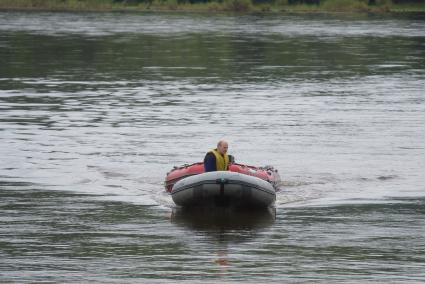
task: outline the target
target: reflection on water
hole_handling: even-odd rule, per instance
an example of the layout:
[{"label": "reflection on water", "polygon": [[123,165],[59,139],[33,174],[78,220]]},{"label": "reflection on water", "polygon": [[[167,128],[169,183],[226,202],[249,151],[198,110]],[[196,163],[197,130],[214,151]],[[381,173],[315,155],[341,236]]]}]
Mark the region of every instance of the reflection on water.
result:
[{"label": "reflection on water", "polygon": [[171,222],[186,230],[188,234],[200,234],[205,235],[208,240],[209,246],[215,250],[213,260],[219,269],[217,273],[220,278],[224,278],[229,272],[233,265],[232,261],[233,247],[237,244],[241,244],[249,242],[255,242],[258,236],[267,232],[268,228],[274,224],[276,216],[275,208],[271,208],[260,210],[241,210],[218,208],[214,210],[198,208],[187,209],[183,208],[174,208],[171,215]]},{"label": "reflection on water", "polygon": [[274,223],[276,212],[276,208],[269,208],[262,210],[241,210],[237,211],[233,209],[218,208],[214,210],[199,208],[188,209],[182,208],[174,208],[172,212],[171,219],[173,223],[197,230],[201,229],[204,230],[220,231],[233,230],[244,230],[263,229],[269,227]]}]

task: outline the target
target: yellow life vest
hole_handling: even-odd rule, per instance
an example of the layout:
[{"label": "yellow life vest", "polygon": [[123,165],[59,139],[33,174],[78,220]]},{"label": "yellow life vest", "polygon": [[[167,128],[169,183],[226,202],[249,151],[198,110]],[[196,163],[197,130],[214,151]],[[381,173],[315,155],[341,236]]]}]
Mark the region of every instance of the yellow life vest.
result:
[{"label": "yellow life vest", "polygon": [[223,157],[216,149],[209,151],[214,154],[216,161],[216,170],[219,171],[224,171],[228,170],[229,162],[229,157],[226,153]]}]

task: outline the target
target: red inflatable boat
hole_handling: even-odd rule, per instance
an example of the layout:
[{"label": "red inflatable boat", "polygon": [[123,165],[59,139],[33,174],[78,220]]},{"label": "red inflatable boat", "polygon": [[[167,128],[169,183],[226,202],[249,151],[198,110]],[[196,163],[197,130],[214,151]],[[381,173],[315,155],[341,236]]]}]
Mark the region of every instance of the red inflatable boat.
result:
[{"label": "red inflatable boat", "polygon": [[[273,166],[258,167],[235,163],[234,163],[229,166],[229,172],[236,172],[241,174],[250,176],[258,178],[268,182],[277,190],[279,184],[281,180],[277,170],[272,167]],[[174,185],[178,181],[188,177],[204,173],[204,164],[201,162],[197,163],[191,164],[186,164],[182,166],[178,167],[174,167],[171,171],[167,173],[165,181],[165,187],[167,192],[171,193]]]}]

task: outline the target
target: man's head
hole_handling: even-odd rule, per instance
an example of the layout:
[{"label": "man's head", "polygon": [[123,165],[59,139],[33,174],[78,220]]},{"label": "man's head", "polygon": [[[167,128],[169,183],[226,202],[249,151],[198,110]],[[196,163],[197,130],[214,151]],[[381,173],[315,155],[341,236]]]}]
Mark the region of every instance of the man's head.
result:
[{"label": "man's head", "polygon": [[227,153],[228,147],[228,143],[225,141],[224,140],[220,140],[217,145],[217,150],[220,154],[225,155]]}]

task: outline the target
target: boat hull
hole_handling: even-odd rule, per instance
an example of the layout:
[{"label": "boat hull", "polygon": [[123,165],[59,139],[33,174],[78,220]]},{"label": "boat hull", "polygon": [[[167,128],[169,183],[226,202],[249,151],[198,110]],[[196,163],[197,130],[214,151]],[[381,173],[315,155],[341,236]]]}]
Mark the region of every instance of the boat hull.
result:
[{"label": "boat hull", "polygon": [[259,178],[238,173],[226,171],[214,171],[191,176],[178,181],[173,187],[171,194],[173,200],[177,205],[187,207],[204,207],[208,206],[215,207],[249,207],[264,208],[274,205],[276,194],[274,187],[268,182]]}]

